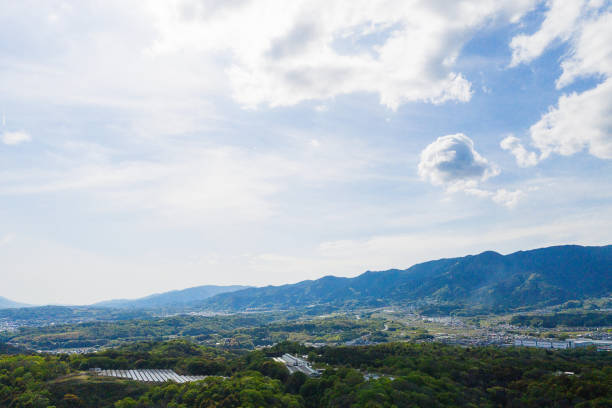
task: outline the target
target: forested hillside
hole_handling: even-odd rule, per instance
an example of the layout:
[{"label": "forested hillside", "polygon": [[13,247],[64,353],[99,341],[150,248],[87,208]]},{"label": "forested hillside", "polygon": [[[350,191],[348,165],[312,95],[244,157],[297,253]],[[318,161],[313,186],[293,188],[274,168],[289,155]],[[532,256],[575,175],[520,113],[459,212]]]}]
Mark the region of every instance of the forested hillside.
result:
[{"label": "forested hillside", "polygon": [[[586,350],[552,352],[544,350],[520,348],[467,348],[437,344],[394,343],[368,347],[329,347],[314,349],[294,343],[283,343],[265,350],[245,353],[206,348],[183,340],[159,343],[140,343],[94,354],[76,356],[0,355],[0,406],[18,408],[77,407],[114,408],[137,407],[145,408],[232,407],[293,407],[297,408],[346,407],[432,407],[454,406],[475,407],[609,407],[612,403],[612,354]],[[184,384],[166,383],[162,384],[140,383],[130,380],[91,376],[87,370],[92,367],[121,369],[130,368],[168,368],[180,373],[210,375],[205,380]],[[309,378],[301,373],[289,374],[285,366],[270,359],[286,352],[304,354],[323,374],[318,378]]]}]

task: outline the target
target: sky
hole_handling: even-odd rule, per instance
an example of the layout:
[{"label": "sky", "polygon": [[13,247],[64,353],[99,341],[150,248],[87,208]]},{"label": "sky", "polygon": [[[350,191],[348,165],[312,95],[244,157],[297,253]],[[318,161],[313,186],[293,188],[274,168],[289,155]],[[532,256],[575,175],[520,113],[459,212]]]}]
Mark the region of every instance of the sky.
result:
[{"label": "sky", "polygon": [[32,304],[87,304],[110,298],[129,298],[205,284],[277,285],[330,275],[355,276],[367,270],[403,269],[422,261],[494,250],[503,253],[561,244],[603,245],[612,243],[612,5],[609,0],[366,0],[153,0],[63,1],[9,0],[0,4],[0,296]]}]

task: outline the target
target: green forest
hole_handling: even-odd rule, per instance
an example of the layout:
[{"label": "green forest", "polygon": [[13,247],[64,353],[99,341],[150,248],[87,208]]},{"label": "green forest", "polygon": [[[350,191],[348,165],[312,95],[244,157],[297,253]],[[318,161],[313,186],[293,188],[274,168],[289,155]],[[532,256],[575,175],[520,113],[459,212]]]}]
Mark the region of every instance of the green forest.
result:
[{"label": "green forest", "polygon": [[[184,340],[136,343],[96,353],[79,355],[53,355],[25,354],[20,350],[4,345],[0,359],[0,407],[13,407],[288,407],[434,407],[438,406],[479,407],[612,407],[612,354],[589,349],[554,351],[524,348],[462,347],[431,343],[389,343],[372,346],[311,348],[297,343],[284,342],[258,351],[228,350],[206,347]],[[94,367],[119,369],[132,368],[171,368],[178,373],[209,376],[205,380],[182,384],[171,383],[151,384],[122,379],[92,376],[89,369]],[[290,374],[285,366],[270,359],[287,352],[305,355],[323,373],[317,378],[309,378],[301,373]],[[377,374],[373,379],[364,374]]]}]

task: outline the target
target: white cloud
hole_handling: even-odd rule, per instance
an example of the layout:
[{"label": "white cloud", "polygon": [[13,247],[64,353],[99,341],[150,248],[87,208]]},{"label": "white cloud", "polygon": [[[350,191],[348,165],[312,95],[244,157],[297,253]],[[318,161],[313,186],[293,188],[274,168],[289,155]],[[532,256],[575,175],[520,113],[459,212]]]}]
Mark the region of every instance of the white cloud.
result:
[{"label": "white cloud", "polygon": [[145,128],[141,133],[147,137],[200,130],[204,121],[218,115],[211,102],[211,93],[225,91],[222,71],[213,60],[194,53],[155,57],[145,52],[159,35],[155,25],[155,16],[149,11],[149,2],[131,2],[128,8],[124,1],[112,0],[101,2],[86,0],[75,2],[34,0],[21,2],[0,2],[0,45],[1,51],[0,92],[5,100],[22,101],[30,105],[38,102],[53,106],[86,108],[93,105],[100,113],[109,108],[121,113],[126,127],[134,125]]},{"label": "white cloud", "polygon": [[475,149],[473,141],[462,133],[440,137],[422,151],[418,169],[418,173],[422,180],[428,181],[434,185],[445,187],[448,192],[462,191],[467,194],[481,198],[490,198],[496,203],[511,208],[515,207],[521,198],[526,195],[520,190],[510,191],[501,188],[495,191],[480,188],[479,185],[486,180],[499,174],[499,168],[480,155]]},{"label": "white cloud", "polygon": [[[512,65],[528,62],[540,56],[546,49],[557,41],[569,43],[569,50],[561,59],[562,74],[556,81],[557,88],[563,88],[574,82],[577,78],[589,77],[604,78],[595,88],[579,93],[564,94],[560,98],[556,107],[552,107],[530,129],[530,135],[534,146],[541,150],[541,158],[546,158],[552,153],[564,155],[572,155],[586,148],[593,156],[604,159],[612,159],[612,3],[603,1],[567,1],[557,0],[549,2],[549,9],[539,30],[531,35],[519,35],[512,40],[510,45],[513,50]],[[524,166],[535,164],[536,159],[532,153],[527,152],[517,140],[505,140],[507,147],[502,146],[514,154],[519,164]]]},{"label": "white cloud", "polygon": [[[0,93],[9,97],[55,103],[90,104],[137,110],[155,118],[159,125],[180,121],[186,132],[197,130],[198,122],[190,116],[205,117],[218,114],[210,103],[211,95],[230,95],[244,107],[293,105],[305,100],[324,100],[340,95],[361,92],[378,95],[381,103],[393,109],[406,102],[419,101],[438,103],[470,100],[473,85],[455,64],[463,46],[485,25],[516,23],[538,0],[460,0],[448,3],[423,0],[341,0],[331,3],[323,0],[245,0],[220,2],[216,0],[157,0],[142,2],[104,1],[83,0],[78,2],[46,1],[0,3],[0,38],[10,39],[3,48]],[[27,90],[18,84],[29,83]]]},{"label": "white cloud", "polygon": [[594,75],[608,77],[612,76],[612,31],[612,5],[608,2],[607,8],[598,14],[588,7],[583,14],[571,41],[572,50],[562,61],[561,65],[563,72],[556,84],[560,88],[570,84],[577,78]]},{"label": "white cloud", "polygon": [[421,179],[428,181],[435,185],[446,187],[450,191],[463,190],[476,187],[479,183],[500,173],[496,166],[491,164],[475,150],[473,141],[462,133],[442,136],[428,146],[421,152],[418,172]]},{"label": "white cloud", "polygon": [[[173,54],[177,51],[231,54],[231,64],[226,72],[230,81],[234,98],[244,106],[255,107],[261,104],[272,106],[292,105],[308,99],[324,99],[355,92],[378,93],[382,104],[394,109],[403,103],[413,101],[440,103],[451,100],[468,101],[472,95],[471,83],[454,68],[454,63],[463,45],[477,29],[492,20],[515,21],[533,6],[535,1],[480,1],[467,0],[441,4],[424,0],[368,1],[338,1],[331,3],[322,0],[294,1],[289,2],[270,0],[234,2],[221,6],[216,2],[182,0],[178,2],[158,2],[154,8],[161,39],[150,49],[153,55]],[[177,12],[178,3],[182,12]]]},{"label": "white cloud", "polygon": [[571,155],[586,148],[593,156],[603,159],[612,159],[612,77],[597,87],[579,94],[574,93],[560,97],[558,107],[552,108],[535,124],[530,129],[531,136],[534,145],[542,151],[543,158],[554,152],[563,155]]},{"label": "white cloud", "polygon": [[511,66],[529,62],[541,55],[555,40],[566,41],[570,38],[577,26],[577,20],[579,19],[584,7],[587,2],[584,0],[574,0],[570,1],[562,0],[549,1],[549,10],[546,15],[546,17],[538,31],[531,35],[522,34],[514,37],[511,41],[510,46],[513,52],[512,57]]},{"label": "white cloud", "polygon": [[536,165],[539,161],[537,154],[534,152],[529,151],[524,147],[519,138],[511,135],[505,138],[501,141],[500,145],[502,149],[510,151],[514,155],[518,165],[521,167],[528,167]]},{"label": "white cloud", "polygon": [[242,107],[287,106],[311,99],[323,101],[342,94],[365,93],[378,95],[381,103],[393,109],[409,101],[440,103],[447,101],[468,102],[472,93],[471,82],[455,63],[462,48],[484,25],[513,23],[533,6],[538,0],[465,0],[448,3],[423,0],[349,0],[330,2],[322,0],[281,1],[277,0],[156,0],[144,2],[104,1],[85,0],[76,2],[34,0],[30,2],[0,2],[0,32],[2,55],[0,94],[9,99],[58,105],[107,107],[125,112],[126,122],[144,137],[195,132],[210,125],[210,118],[219,118],[221,107],[214,98],[232,96]]},{"label": "white cloud", "polygon": [[17,145],[22,143],[31,141],[31,135],[24,131],[7,131],[2,134],[1,139],[4,144],[9,145]]}]

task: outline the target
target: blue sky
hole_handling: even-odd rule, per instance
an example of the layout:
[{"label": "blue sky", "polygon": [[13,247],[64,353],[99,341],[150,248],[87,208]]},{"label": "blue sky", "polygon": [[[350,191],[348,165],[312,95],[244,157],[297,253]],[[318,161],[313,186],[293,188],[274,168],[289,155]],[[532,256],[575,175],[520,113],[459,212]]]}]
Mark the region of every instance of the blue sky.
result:
[{"label": "blue sky", "polygon": [[612,8],[609,0],[554,1],[268,1],[154,0],[145,2],[8,1],[0,4],[0,250],[1,296],[31,303],[83,304],[109,298],[132,297],[203,284],[282,284],[329,275],[354,276],[366,270],[405,268],[417,262],[490,250],[504,253],[556,244],[609,245],[612,226]]}]

